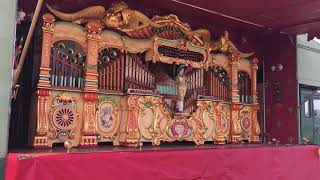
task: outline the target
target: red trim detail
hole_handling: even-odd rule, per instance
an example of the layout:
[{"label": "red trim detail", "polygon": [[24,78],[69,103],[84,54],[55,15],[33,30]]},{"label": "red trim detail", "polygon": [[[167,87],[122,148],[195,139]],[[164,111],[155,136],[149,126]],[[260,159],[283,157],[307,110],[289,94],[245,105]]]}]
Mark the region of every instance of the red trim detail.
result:
[{"label": "red trim detail", "polygon": [[97,101],[98,99],[98,95],[94,93],[85,93],[84,95],[84,99],[87,101]]},{"label": "red trim detail", "polygon": [[49,90],[45,89],[38,89],[37,94],[39,96],[49,96]]}]

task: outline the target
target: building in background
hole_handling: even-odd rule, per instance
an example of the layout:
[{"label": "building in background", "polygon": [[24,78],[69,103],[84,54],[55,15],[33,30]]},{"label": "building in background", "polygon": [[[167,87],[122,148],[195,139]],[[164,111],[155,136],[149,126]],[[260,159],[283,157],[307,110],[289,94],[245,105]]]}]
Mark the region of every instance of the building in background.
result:
[{"label": "building in background", "polygon": [[320,144],[320,93],[318,92],[320,87],[320,45],[320,41],[316,38],[312,40],[308,41],[308,35],[297,35],[297,67],[298,93],[299,105],[297,109],[298,114],[299,130],[299,142],[308,141],[313,144]]}]

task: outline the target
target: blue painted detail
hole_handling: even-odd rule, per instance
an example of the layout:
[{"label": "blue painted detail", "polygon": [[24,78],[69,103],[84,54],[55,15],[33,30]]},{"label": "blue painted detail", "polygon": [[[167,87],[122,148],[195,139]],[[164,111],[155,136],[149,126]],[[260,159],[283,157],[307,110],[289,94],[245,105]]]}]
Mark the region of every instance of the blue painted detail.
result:
[{"label": "blue painted detail", "polygon": [[82,87],[83,83],[83,79],[79,77],[78,80],[78,86],[76,87]]},{"label": "blue painted detail", "polygon": [[156,90],[161,94],[166,94],[175,95],[177,94],[176,89],[176,87],[170,86],[156,85]]},{"label": "blue painted detail", "polygon": [[231,99],[234,100],[239,100],[239,96],[232,96]]},{"label": "blue painted detail", "polygon": [[85,84],[97,85],[99,83],[92,81],[85,81]]},{"label": "blue painted detail", "polygon": [[47,77],[40,76],[39,79],[42,80],[51,80],[49,79],[51,78]]},{"label": "blue painted detail", "polygon": [[66,136],[70,134],[66,131],[59,131],[58,135],[56,136],[60,136],[61,135],[62,136]]}]

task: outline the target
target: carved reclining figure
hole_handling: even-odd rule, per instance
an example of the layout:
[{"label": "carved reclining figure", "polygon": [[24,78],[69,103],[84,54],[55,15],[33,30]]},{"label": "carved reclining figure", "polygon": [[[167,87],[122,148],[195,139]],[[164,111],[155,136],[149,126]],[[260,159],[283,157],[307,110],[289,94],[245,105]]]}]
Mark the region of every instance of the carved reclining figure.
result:
[{"label": "carved reclining figure", "polygon": [[[125,32],[134,31],[149,25],[153,27],[158,28],[163,26],[154,22],[141,12],[134,10],[130,9],[123,1],[119,2],[112,3],[110,8],[106,11],[103,6],[92,6],[73,13],[64,13],[56,10],[47,4],[48,9],[56,16],[65,21],[70,21],[81,24],[86,22],[90,20],[97,20],[109,27],[115,28]],[[252,53],[243,53],[239,51],[235,46],[229,39],[229,35],[227,31],[224,32],[224,35],[221,36],[218,42],[212,42],[211,37],[210,31],[207,29],[198,29],[193,31],[191,30],[181,30],[189,36],[197,36],[203,41],[203,45],[209,48],[210,52],[211,50],[220,51],[226,53],[233,53],[235,52],[239,54],[241,58],[247,58],[254,54]],[[171,15],[167,17],[172,17]],[[158,19],[161,17],[157,17]]]},{"label": "carved reclining figure", "polygon": [[220,51],[226,53],[238,53],[241,58],[247,58],[253,55],[254,54],[253,52],[249,53],[243,53],[239,51],[229,38],[229,34],[228,31],[224,31],[224,34],[220,37],[219,41],[212,44],[211,46],[212,50],[216,51]]},{"label": "carved reclining figure", "polygon": [[50,12],[51,12],[56,16],[63,20],[68,21],[72,21],[76,23],[81,23],[94,19],[103,22],[106,26],[116,28],[123,31],[133,31],[142,27],[149,25],[158,28],[162,26],[153,22],[146,16],[142,13],[138,11],[130,9],[124,2],[115,2],[117,3],[112,3],[110,8],[107,12],[103,6],[92,6],[73,13],[64,13],[56,10],[47,4],[47,6]]}]

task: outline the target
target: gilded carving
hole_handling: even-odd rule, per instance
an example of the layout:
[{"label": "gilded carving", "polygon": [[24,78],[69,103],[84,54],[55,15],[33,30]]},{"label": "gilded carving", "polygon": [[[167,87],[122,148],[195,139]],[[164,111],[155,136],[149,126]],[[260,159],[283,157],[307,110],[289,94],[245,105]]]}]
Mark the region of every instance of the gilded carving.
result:
[{"label": "gilded carving", "polygon": [[241,141],[242,140],[241,138],[242,130],[239,119],[239,112],[241,108],[241,105],[235,104],[231,106],[231,124],[230,137],[232,142],[237,143]]},{"label": "gilded carving", "polygon": [[[51,107],[50,113],[49,116],[49,122],[50,124],[48,137],[49,137],[52,143],[56,141],[60,142],[64,142],[67,140],[74,140],[75,138],[76,129],[78,125],[78,120],[77,103],[73,97],[68,93],[66,92],[61,94],[55,98]],[[73,144],[76,145],[76,143]]]},{"label": "gilded carving", "polygon": [[48,127],[47,120],[47,100],[49,95],[49,91],[47,90],[43,90],[41,89],[37,91],[38,97],[38,113],[37,117],[38,121],[37,130],[37,136],[43,136],[47,134]]},{"label": "gilded carving", "polygon": [[[227,138],[229,123],[228,119],[229,114],[227,113],[230,112],[226,109],[224,114],[226,122],[221,122],[221,119],[216,119],[218,113],[224,105],[220,102],[202,101],[198,101],[197,106],[197,110],[189,116],[177,116],[172,118],[164,111],[161,98],[160,97],[140,96],[138,99],[139,114],[137,118],[138,118],[138,123],[144,123],[139,125],[139,131],[141,134],[141,138],[148,140],[152,140],[153,144],[159,145],[161,141],[176,141],[174,140],[183,141],[181,140],[193,141],[197,144],[204,144],[205,141],[210,139],[221,140],[216,142],[224,143]],[[204,137],[207,132],[210,128],[211,129],[209,137]],[[220,131],[214,130],[217,126],[221,126]],[[213,122],[220,123],[220,125],[214,125]]]},{"label": "gilded carving", "polygon": [[46,14],[44,14],[43,17],[43,23],[42,30],[45,32],[52,32],[54,26],[55,18],[54,16],[48,13]]},{"label": "gilded carving", "polygon": [[218,42],[213,43],[213,46],[212,44],[211,49],[215,51],[219,51],[227,53],[234,53],[238,54],[239,57],[243,58],[247,58],[253,55],[255,53],[244,53],[239,51],[229,38],[229,34],[228,31],[224,31],[224,33],[220,38]]},{"label": "gilded carving", "polygon": [[76,22],[81,23],[85,22],[90,19],[98,19],[102,22],[109,27],[117,28],[123,31],[130,31],[138,29],[144,26],[150,25],[154,27],[162,27],[155,23],[142,13],[138,11],[130,9],[124,2],[116,2],[111,5],[108,11],[105,11],[105,8],[101,6],[95,6],[89,7],[77,12],[70,14],[60,12],[47,5],[49,10],[55,15],[61,19],[68,21],[72,21]]},{"label": "gilded carving", "polygon": [[95,133],[95,119],[94,121],[95,113],[94,102],[90,101],[86,101],[84,107],[85,105],[85,110],[84,114],[85,118],[85,126],[84,130],[85,128],[84,134],[87,135],[94,135]]},{"label": "gilded carving", "polygon": [[43,19],[44,23],[42,27],[43,36],[42,45],[41,64],[40,71],[40,75],[38,86],[40,88],[51,88],[50,80],[49,82],[51,68],[49,67],[50,65],[51,48],[54,31],[53,32],[55,18],[54,17],[53,15],[49,14],[45,14],[44,16],[43,14]]},{"label": "gilded carving", "polygon": [[[194,130],[194,138],[193,140],[197,145],[204,144],[204,142],[210,138],[212,133],[213,133],[215,127],[214,122],[215,117],[214,116],[214,106],[212,102],[208,101],[198,101],[197,104],[197,109],[193,115],[191,116],[192,120],[192,121],[196,122],[196,126]],[[209,134],[206,136],[207,132]]]},{"label": "gilded carving", "polygon": [[259,143],[260,141],[259,134],[260,136],[260,127],[257,117],[257,113],[258,107],[253,107],[252,116],[252,124],[251,137],[250,141],[252,142]]},{"label": "gilded carving", "polygon": [[[83,23],[88,21],[91,19],[98,19],[102,23],[108,27],[116,28],[122,31],[130,33],[131,32],[137,31],[147,26],[152,26],[151,30],[154,36],[158,36],[159,32],[163,32],[168,30],[175,31],[180,38],[189,41],[191,37],[195,39],[201,45],[211,50],[224,52],[229,53],[238,53],[242,58],[246,58],[252,55],[254,53],[243,53],[239,51],[229,38],[229,34],[226,30],[217,42],[212,42],[211,38],[211,34],[209,30],[205,29],[198,29],[193,31],[188,24],[180,21],[177,16],[171,14],[166,16],[155,16],[151,19],[142,13],[136,10],[131,9],[123,2],[116,2],[111,4],[111,7],[106,11],[104,7],[100,6],[92,6],[71,14],[60,12],[47,5],[49,10],[55,15],[61,19],[67,21],[72,21],[76,23]],[[167,27],[166,24],[174,24],[179,27],[171,26]]]},{"label": "gilded carving", "polygon": [[93,93],[85,93],[84,96],[84,114],[83,123],[84,121],[83,127],[83,131],[81,144],[84,145],[93,145],[97,143],[96,141],[96,137],[95,137],[97,132],[96,129],[96,123],[95,116],[96,110],[95,106],[96,102],[98,99],[98,95],[97,95]]},{"label": "gilded carving", "polygon": [[138,128],[138,118],[137,120],[138,114],[138,108],[137,103],[138,105],[138,100],[139,96],[129,95],[131,96],[127,97],[126,103],[127,113],[125,128],[125,145],[132,146],[138,146],[140,134]]},{"label": "gilded carving", "polygon": [[242,131],[242,138],[245,140],[249,139],[251,134],[250,133],[252,132],[250,132],[252,125],[252,111],[251,107],[247,106],[245,106],[240,110],[239,114],[239,118],[240,124]]}]

